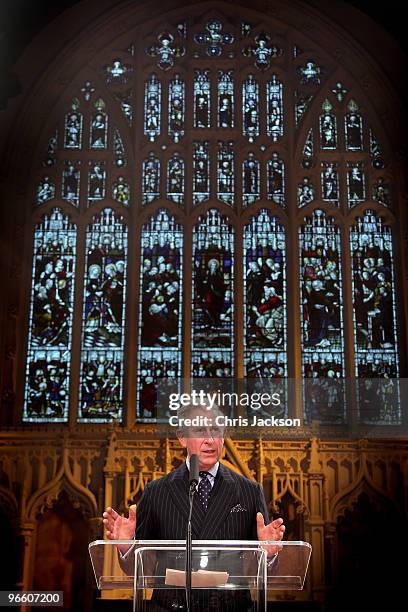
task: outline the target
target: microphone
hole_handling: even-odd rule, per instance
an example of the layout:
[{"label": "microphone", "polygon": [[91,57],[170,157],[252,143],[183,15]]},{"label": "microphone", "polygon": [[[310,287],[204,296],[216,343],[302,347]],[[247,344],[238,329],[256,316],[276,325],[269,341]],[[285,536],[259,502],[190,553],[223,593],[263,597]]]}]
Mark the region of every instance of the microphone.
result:
[{"label": "microphone", "polygon": [[186,604],[187,612],[192,612],[192,563],[192,515],[194,495],[196,493],[199,480],[199,463],[197,454],[193,454],[190,456],[189,477],[189,513],[187,525],[186,542],[186,569],[185,573],[186,577]]},{"label": "microphone", "polygon": [[197,487],[199,480],[199,466],[198,455],[193,453],[190,457],[190,464],[189,477],[190,491],[192,487]]}]

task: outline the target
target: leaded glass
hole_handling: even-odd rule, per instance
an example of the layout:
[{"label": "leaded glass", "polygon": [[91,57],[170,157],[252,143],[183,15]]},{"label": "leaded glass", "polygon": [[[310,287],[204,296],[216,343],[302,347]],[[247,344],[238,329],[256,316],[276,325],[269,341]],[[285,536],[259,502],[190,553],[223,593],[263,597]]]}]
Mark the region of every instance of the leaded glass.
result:
[{"label": "leaded glass", "polygon": [[267,165],[267,195],[268,199],[278,204],[283,208],[285,208],[285,172],[283,160],[279,158],[278,152],[272,152],[272,159],[268,160]]},{"label": "leaded glass", "polygon": [[218,199],[231,206],[234,206],[234,157],[233,142],[218,142],[217,169],[217,195]]},{"label": "leaded glass", "polygon": [[46,157],[43,161],[43,166],[50,167],[55,165],[56,160],[56,156],[58,148],[58,130],[55,130],[54,134],[49,138],[47,149],[47,153]]},{"label": "leaded glass", "polygon": [[312,167],[313,163],[314,149],[314,145],[313,128],[310,128],[308,131],[304,147],[303,148],[303,153],[302,168],[308,169]]},{"label": "leaded glass", "polygon": [[345,96],[348,91],[342,84],[341,82],[337,82],[331,91],[335,96],[338,102],[341,103],[343,100]]},{"label": "leaded glass", "polygon": [[243,206],[245,207],[255,202],[260,199],[260,163],[253,152],[249,152],[247,157],[242,164],[242,198]]},{"label": "leaded glass", "polygon": [[243,242],[244,256],[244,305],[245,309],[244,330],[244,353],[245,375],[249,377],[263,378],[272,377],[282,377],[287,375],[287,358],[286,353],[287,331],[286,308],[286,270],[285,229],[266,209],[261,209],[244,228]]},{"label": "leaded glass", "polygon": [[83,115],[79,111],[80,104],[78,98],[73,98],[71,105],[71,111],[65,115],[64,132],[64,149],[75,149],[80,150],[82,146],[83,119]]},{"label": "leaded glass", "polygon": [[206,214],[199,218],[198,224],[194,226],[193,235],[192,344],[192,365],[193,375],[198,375],[200,364],[205,371],[213,370],[215,376],[229,376],[233,374],[233,326],[234,244],[234,232],[226,217],[222,216],[217,209],[209,209]]},{"label": "leaded glass", "polygon": [[123,217],[106,207],[99,216],[94,216],[92,222],[87,228],[83,309],[79,411],[79,420],[89,422],[105,422],[121,419],[123,403],[123,355],[125,332],[126,280],[127,272],[127,229]]},{"label": "leaded glass", "polygon": [[345,127],[345,136],[346,150],[351,151],[359,151],[363,150],[363,121],[361,116],[357,114],[358,106],[354,100],[350,100],[347,107],[350,112],[344,117]]},{"label": "leaded glass", "polygon": [[337,162],[321,162],[321,185],[322,199],[327,202],[336,206],[339,206],[339,181],[338,166]]},{"label": "leaded glass", "polygon": [[160,135],[161,127],[161,83],[155,74],[152,74],[145,84],[144,111],[144,133],[152,143]]},{"label": "leaded glass", "polygon": [[319,117],[320,137],[320,145],[322,150],[335,150],[337,147],[337,128],[336,117],[332,113],[332,105],[327,98],[322,105],[323,114]]},{"label": "leaded glass", "polygon": [[130,202],[130,188],[128,184],[122,176],[119,176],[117,180],[113,185],[112,190],[112,195],[113,199],[122,204],[128,206]]},{"label": "leaded glass", "polygon": [[91,117],[90,132],[90,142],[89,144],[91,149],[106,149],[108,140],[108,116],[105,110],[106,104],[100,97],[94,104],[96,111]]},{"label": "leaded glass", "polygon": [[218,70],[218,88],[217,92],[218,106],[218,127],[223,128],[234,128],[234,91],[233,70],[226,71]]},{"label": "leaded glass", "polygon": [[112,60],[112,64],[104,66],[104,70],[106,82],[109,85],[122,85],[127,84],[131,75],[133,71],[133,67],[131,65],[123,63],[122,58],[117,58]]},{"label": "leaded glass", "polygon": [[[175,43],[174,35],[167,31],[163,31],[157,36],[158,44],[156,43],[146,49],[146,53],[152,57],[157,57],[157,66],[163,70],[167,70],[174,66],[175,60],[185,54],[185,47],[181,44]],[[178,29],[178,33],[181,37],[185,38],[185,26],[182,28]]]},{"label": "leaded glass", "polygon": [[92,95],[95,91],[95,89],[92,84],[91,81],[86,81],[81,89],[81,91],[83,95],[85,100],[88,101],[91,99]]},{"label": "leaded glass", "polygon": [[114,129],[114,144],[115,164],[118,168],[125,166],[127,162],[125,154],[124,146],[118,129]]},{"label": "leaded glass", "polygon": [[209,76],[210,70],[195,70],[194,85],[194,128],[209,128],[211,124],[211,120],[210,115],[211,109],[210,105],[211,101],[211,85]]},{"label": "leaded glass", "polygon": [[243,134],[252,143],[259,134],[259,86],[258,81],[254,79],[253,75],[249,75],[248,78],[243,81],[242,87],[243,125],[242,123]]},{"label": "leaded glass", "polygon": [[365,200],[366,196],[365,178],[363,162],[347,162],[347,182],[348,202],[350,208]]},{"label": "leaded glass", "polygon": [[105,162],[97,162],[89,161],[88,184],[88,206],[92,204],[105,198],[106,173],[105,166]]},{"label": "leaded glass", "polygon": [[315,199],[315,189],[313,185],[308,177],[304,177],[302,183],[299,183],[297,189],[297,203],[299,208],[305,206],[311,202]]},{"label": "leaded glass", "polygon": [[294,92],[295,102],[295,122],[297,127],[298,127],[309,105],[313,98],[313,95],[304,93],[297,90]]},{"label": "leaded glass", "polygon": [[194,142],[193,165],[193,204],[194,206],[204,201],[209,199],[210,193],[210,167],[209,144],[206,140],[205,142]]},{"label": "leaded glass", "polygon": [[23,421],[40,422],[63,422],[68,420],[69,398],[70,356],[72,340],[72,326],[74,295],[74,280],[76,249],[76,226],[56,207],[42,221],[35,229],[32,275],[26,374]]},{"label": "leaded glass", "polygon": [[303,84],[309,84],[318,85],[321,81],[321,77],[323,73],[323,69],[313,60],[308,60],[305,65],[298,67],[298,73],[300,76],[300,82]]},{"label": "leaded glass", "polygon": [[[326,215],[325,211],[316,209],[310,217],[305,217],[304,224],[299,229],[301,296],[300,314],[301,314],[302,372],[303,378],[315,378],[326,377],[330,379],[338,379],[344,377],[344,357],[343,352],[344,340],[342,304],[341,249],[340,231],[333,218]],[[331,402],[329,393],[327,406],[315,413],[313,397],[305,397],[306,418],[332,423],[339,423],[344,421],[344,402]],[[331,390],[337,391],[334,385]]]},{"label": "leaded glass", "polygon": [[143,196],[142,200],[144,205],[149,203],[160,197],[160,162],[153,152],[150,152],[149,156],[143,162],[142,176]]},{"label": "leaded glass", "polygon": [[283,87],[281,82],[277,79],[276,75],[273,75],[271,80],[266,83],[266,97],[267,119],[267,134],[272,138],[273,142],[277,142],[283,135],[284,126],[283,117]]},{"label": "leaded glass", "polygon": [[62,198],[78,208],[79,205],[80,183],[80,162],[65,161],[62,179]]},{"label": "leaded glass", "polygon": [[139,327],[138,374],[138,401],[137,418],[156,418],[155,408],[156,384],[159,378],[177,378],[181,377],[182,301],[183,277],[182,273],[183,257],[183,229],[166,210],[161,209],[143,226],[141,234],[141,251]]},{"label": "leaded glass", "polygon": [[114,95],[115,99],[119,102],[121,110],[124,115],[128,123],[131,127],[133,120],[133,102],[132,104],[133,97],[133,93],[131,89],[129,89],[122,92],[115,92]]},{"label": "leaded glass", "polygon": [[283,50],[275,45],[271,44],[271,38],[269,34],[265,32],[260,32],[254,39],[255,44],[249,45],[243,48],[242,53],[248,57],[253,56],[255,59],[255,66],[260,70],[265,70],[269,68],[271,59],[275,59],[283,54]]},{"label": "leaded glass", "polygon": [[[373,210],[366,210],[363,216],[356,219],[355,225],[350,228],[350,244],[352,259],[352,274],[355,364],[355,373],[357,378],[390,378],[399,376],[399,367],[397,333],[394,262],[393,251],[393,241],[391,229]],[[379,406],[378,415],[372,418],[378,422],[399,422],[399,406],[394,404],[385,414],[383,406]]]},{"label": "leaded glass", "polygon": [[379,177],[378,181],[373,185],[372,194],[372,198],[379,203],[387,207],[391,207],[391,194],[390,187],[385,181],[383,177]]},{"label": "leaded glass", "polygon": [[185,172],[185,164],[179,153],[175,152],[168,161],[167,168],[167,198],[180,205],[184,205]]},{"label": "leaded glass", "polygon": [[223,46],[232,44],[234,41],[234,36],[230,33],[222,33],[223,27],[222,22],[216,19],[206,22],[206,32],[199,33],[194,36],[194,39],[197,44],[206,45],[206,54],[211,57],[217,57],[222,54]]},{"label": "leaded glass", "polygon": [[178,143],[184,135],[185,113],[185,83],[181,80],[179,75],[177,74],[174,79],[170,81],[169,86],[168,109],[168,131],[169,135],[175,143]]},{"label": "leaded glass", "polygon": [[36,195],[36,204],[40,205],[54,198],[55,196],[55,186],[48,176],[45,176],[38,185]]},{"label": "leaded glass", "polygon": [[370,154],[372,167],[376,169],[380,169],[384,168],[384,163],[382,149],[379,142],[375,136],[372,130],[370,128],[369,132],[370,146]]}]

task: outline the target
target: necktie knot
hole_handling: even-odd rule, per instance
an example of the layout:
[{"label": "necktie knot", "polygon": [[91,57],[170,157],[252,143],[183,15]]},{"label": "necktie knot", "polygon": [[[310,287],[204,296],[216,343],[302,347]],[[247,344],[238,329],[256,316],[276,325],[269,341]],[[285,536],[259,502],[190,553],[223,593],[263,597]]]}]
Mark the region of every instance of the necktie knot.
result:
[{"label": "necktie knot", "polygon": [[207,478],[210,474],[209,472],[205,471],[199,471],[199,476],[202,478]]}]

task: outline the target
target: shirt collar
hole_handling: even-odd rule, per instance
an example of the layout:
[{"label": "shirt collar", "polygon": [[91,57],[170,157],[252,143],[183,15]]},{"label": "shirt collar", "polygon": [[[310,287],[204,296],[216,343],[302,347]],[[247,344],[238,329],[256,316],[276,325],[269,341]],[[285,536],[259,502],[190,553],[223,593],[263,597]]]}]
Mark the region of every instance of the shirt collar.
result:
[{"label": "shirt collar", "polygon": [[[206,470],[204,471],[206,471],[214,478],[216,477],[219,467],[219,461],[217,461],[212,467]],[[186,463],[187,469],[190,470],[190,460],[188,455],[187,454]]]}]

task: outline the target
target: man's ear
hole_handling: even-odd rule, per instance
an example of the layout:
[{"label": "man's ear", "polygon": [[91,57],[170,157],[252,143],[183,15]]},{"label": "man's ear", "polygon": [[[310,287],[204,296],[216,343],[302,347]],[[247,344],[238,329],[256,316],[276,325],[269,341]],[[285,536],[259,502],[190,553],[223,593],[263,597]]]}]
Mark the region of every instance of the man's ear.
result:
[{"label": "man's ear", "polygon": [[179,431],[181,432],[177,432],[177,437],[179,441],[179,442],[183,448],[186,448],[187,444],[187,441],[183,434],[183,432]]}]

